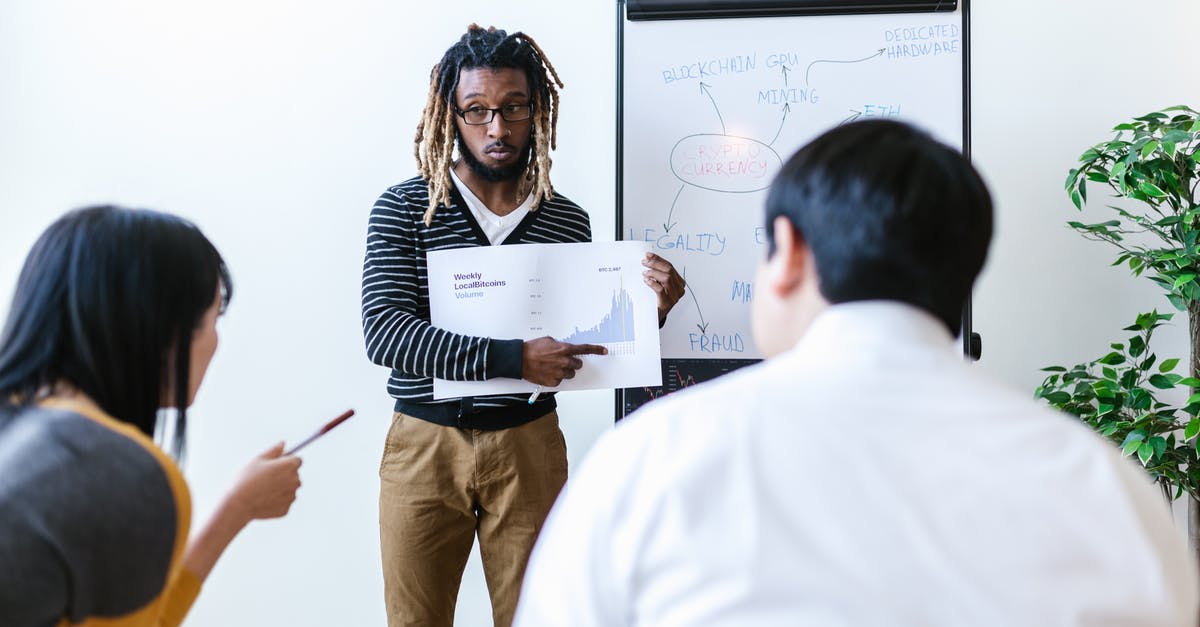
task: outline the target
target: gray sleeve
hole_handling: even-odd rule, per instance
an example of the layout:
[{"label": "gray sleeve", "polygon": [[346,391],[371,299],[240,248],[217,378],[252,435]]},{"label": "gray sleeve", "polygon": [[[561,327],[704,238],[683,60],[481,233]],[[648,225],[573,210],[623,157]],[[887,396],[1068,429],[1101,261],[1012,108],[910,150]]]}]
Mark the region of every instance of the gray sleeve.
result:
[{"label": "gray sleeve", "polygon": [[18,625],[55,622],[65,616],[75,623],[91,617],[117,618],[135,611],[164,593],[179,529],[175,498],[163,467],[142,445],[89,419],[69,412],[29,410],[0,431],[0,565],[0,615]]}]

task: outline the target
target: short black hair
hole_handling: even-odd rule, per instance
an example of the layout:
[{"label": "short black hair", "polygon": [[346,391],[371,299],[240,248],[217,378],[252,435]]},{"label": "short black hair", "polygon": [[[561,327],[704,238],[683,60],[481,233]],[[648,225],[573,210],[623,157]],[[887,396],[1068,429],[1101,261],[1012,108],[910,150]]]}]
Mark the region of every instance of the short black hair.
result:
[{"label": "short black hair", "polygon": [[177,216],[152,211],[98,206],[71,211],[49,226],[31,249],[18,280],[9,315],[0,338],[0,404],[33,404],[41,392],[63,381],[85,393],[112,417],[131,424],[153,438],[171,367],[175,384],[170,397],[176,410],[173,451],[177,458],[184,452],[192,335],[221,287],[222,311],[232,294],[232,282],[221,255],[196,226]]},{"label": "short black hair", "polygon": [[770,187],[766,204],[765,223],[770,239],[770,254],[774,253],[773,220],[784,215],[813,252],[822,295],[831,303],[871,300],[892,300],[912,304],[940,318],[954,335],[960,331],[962,310],[985,260],[992,231],[992,200],[980,176],[961,153],[908,124],[887,120],[869,120],[835,127],[810,142],[789,159]]}]

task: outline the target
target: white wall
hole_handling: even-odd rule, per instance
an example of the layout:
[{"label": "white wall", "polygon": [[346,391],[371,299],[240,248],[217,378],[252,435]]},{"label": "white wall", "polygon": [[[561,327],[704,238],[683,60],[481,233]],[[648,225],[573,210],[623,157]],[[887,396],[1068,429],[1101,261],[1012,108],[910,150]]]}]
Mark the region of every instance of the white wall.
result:
[{"label": "white wall", "polygon": [[[988,265],[976,290],[974,325],[984,338],[983,367],[1030,391],[1042,380],[1037,368],[1052,364],[1068,365],[1103,355],[1109,342],[1127,339],[1123,330],[1141,310],[1174,311],[1155,285],[1144,278],[1132,278],[1126,268],[1107,267],[1116,257],[1111,246],[1086,240],[1064,225],[1067,220],[1101,221],[1109,218],[1100,186],[1091,186],[1091,202],[1080,216],[1063,191],[1066,174],[1087,147],[1111,137],[1111,126],[1151,111],[1178,104],[1200,108],[1200,61],[1189,43],[1200,20],[1200,4],[1190,0],[1154,0],[1135,4],[1113,1],[1036,2],[1032,0],[980,0],[973,4],[972,80],[974,157],[996,198],[996,233]],[[1174,326],[1159,331],[1157,345],[1160,355],[1187,357],[1186,315],[1180,313]]]},{"label": "white wall", "polygon": [[[301,497],[288,519],[253,525],[222,558],[192,614],[191,625],[383,625],[376,522],[377,465],[390,412],[383,370],[365,361],[359,332],[358,284],[366,216],[381,190],[412,175],[411,137],[426,91],[429,68],[471,21],[527,31],[540,42],[566,82],[554,174],[555,186],[590,210],[598,239],[613,237],[614,4],[608,1],[411,3],[350,1],[323,4],[280,1],[181,3],[55,1],[0,3],[0,308],[6,309],[18,267],[37,234],[65,209],[107,201],[174,211],[195,220],[217,244],[233,268],[237,294],[221,326],[222,344],[192,415],[188,466],[198,518],[205,517],[244,461],[279,438],[295,440],[348,406],[361,414],[306,453]],[[1200,80],[1189,28],[1200,22],[1200,5],[1190,0],[1152,0],[1137,5],[1111,0],[975,0],[973,81],[975,157],[997,198],[997,238],[975,302],[977,330],[984,334],[984,368],[1027,390],[1038,383],[1040,366],[1094,357],[1139,310],[1166,306],[1150,283],[1106,267],[1112,252],[1071,232],[1062,224],[1075,215],[1060,186],[1075,157],[1120,120],[1175,103],[1200,104]],[[612,419],[611,394],[598,392],[560,396],[572,465]],[[478,561],[472,560],[460,594],[459,625],[489,624],[490,614]],[[1164,334],[1163,353],[1185,354],[1184,331],[1178,327]]]}]

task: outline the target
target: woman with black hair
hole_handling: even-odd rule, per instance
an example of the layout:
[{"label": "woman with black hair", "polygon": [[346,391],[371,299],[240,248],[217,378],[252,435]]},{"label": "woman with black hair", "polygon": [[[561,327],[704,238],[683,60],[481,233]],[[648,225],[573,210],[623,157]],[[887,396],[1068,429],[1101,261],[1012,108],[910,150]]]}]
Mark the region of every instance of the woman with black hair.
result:
[{"label": "woman with black hair", "polygon": [[[282,442],[251,461],[206,525],[188,541],[192,502],[177,463],[153,443],[155,433],[173,433],[171,448],[176,459],[184,454],[186,415],[217,346],[216,320],[229,301],[233,288],[222,258],[197,227],[178,217],[150,211],[96,206],[71,212],[52,224],[32,248],[20,275],[9,316],[0,339],[0,624],[7,626],[101,624],[108,626],[180,624],[220,554],[250,521],[286,515],[299,487],[299,458],[282,455]],[[174,416],[169,430],[162,416]]]}]

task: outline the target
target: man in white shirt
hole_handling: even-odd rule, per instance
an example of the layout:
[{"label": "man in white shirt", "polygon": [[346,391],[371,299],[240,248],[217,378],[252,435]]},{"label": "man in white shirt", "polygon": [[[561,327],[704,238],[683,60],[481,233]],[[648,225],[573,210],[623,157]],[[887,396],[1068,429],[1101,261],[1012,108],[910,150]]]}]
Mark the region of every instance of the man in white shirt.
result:
[{"label": "man in white shirt", "polygon": [[1141,470],[1078,422],[990,382],[956,353],[960,313],[985,259],[992,223],[990,196],[976,172],[958,152],[899,122],[866,121],[832,129],[792,156],[772,186],[765,209],[771,251],[760,265],[755,285],[754,334],[767,361],[646,406],[599,441],[557,503],[531,557],[517,616],[517,625],[769,625],[973,627],[1197,625],[1197,571],[1158,491]]}]

